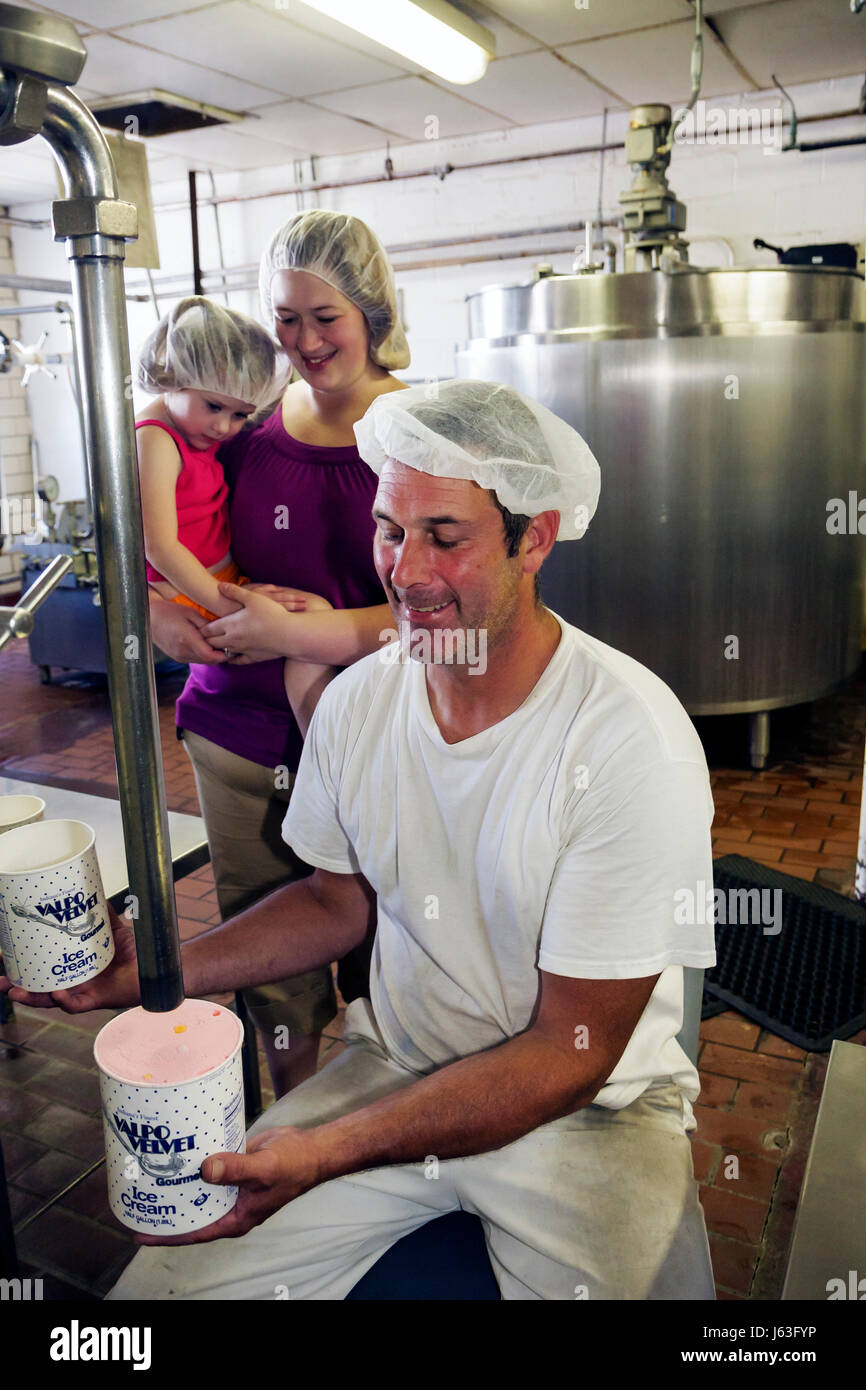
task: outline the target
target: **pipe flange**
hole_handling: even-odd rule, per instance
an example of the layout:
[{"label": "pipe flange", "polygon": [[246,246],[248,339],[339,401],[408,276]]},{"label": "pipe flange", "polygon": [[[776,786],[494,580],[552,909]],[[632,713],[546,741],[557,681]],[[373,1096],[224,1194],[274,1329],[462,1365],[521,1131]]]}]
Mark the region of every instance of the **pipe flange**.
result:
[{"label": "pipe flange", "polygon": [[138,234],[136,205],[114,199],[74,198],[56,202],[52,206],[52,211],[55,240],[64,240],[71,237],[99,235],[134,240]]}]

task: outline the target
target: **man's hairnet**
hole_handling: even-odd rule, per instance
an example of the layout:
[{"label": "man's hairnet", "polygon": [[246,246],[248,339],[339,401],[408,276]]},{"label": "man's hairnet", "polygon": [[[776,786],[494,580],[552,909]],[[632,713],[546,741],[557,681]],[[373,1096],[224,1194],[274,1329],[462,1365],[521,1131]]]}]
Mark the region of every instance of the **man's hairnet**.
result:
[{"label": "man's hairnet", "polygon": [[151,394],[191,389],[204,391],[246,402],[260,409],[276,400],[288,382],[290,368],[286,356],[263,327],[251,317],[201,296],[182,299],[169,314],[161,320],[144,345],[138,359],[138,380],[141,388]]},{"label": "man's hairnet", "polygon": [[512,387],[484,381],[458,379],[380,394],[354,428],[361,456],[377,475],[389,458],[432,475],[470,480],[495,493],[501,505],[513,514],[531,516],[554,508],[562,514],[556,540],[580,539],[596,509],[600,488],[600,471],[596,459],[580,434],[558,416]]},{"label": "man's hairnet", "polygon": [[364,222],[353,216],[321,209],[312,209],[294,216],[276,232],[261,258],[259,284],[262,311],[266,323],[273,324],[274,308],[271,288],[274,275],[283,270],[301,270],[317,276],[337,290],[361,310],[369,327],[369,355],[373,362],[388,370],[406,368],[410,362],[409,348],[400,322],[392,267],[379,240]]}]

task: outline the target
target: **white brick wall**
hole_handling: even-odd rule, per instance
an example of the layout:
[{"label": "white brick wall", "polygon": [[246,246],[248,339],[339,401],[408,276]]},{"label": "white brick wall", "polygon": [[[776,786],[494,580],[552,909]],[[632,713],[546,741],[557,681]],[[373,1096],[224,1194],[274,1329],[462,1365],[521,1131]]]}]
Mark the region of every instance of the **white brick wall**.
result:
[{"label": "white brick wall", "polygon": [[[15,498],[32,498],[32,472],[30,455],[32,430],[26,391],[21,386],[22,368],[12,368],[10,372],[0,376],[0,496],[12,503],[8,513],[14,517],[16,510]],[[8,589],[8,581],[20,573],[20,560],[8,553],[14,545],[14,537],[7,536],[3,550],[0,554],[0,585]],[[16,274],[10,238],[6,229],[0,226],[0,274]],[[8,338],[19,337],[19,320],[0,316],[0,329]],[[14,290],[0,287],[0,304],[17,303]],[[18,504],[17,511],[18,516],[31,514]],[[0,516],[0,524],[9,517]]]}]

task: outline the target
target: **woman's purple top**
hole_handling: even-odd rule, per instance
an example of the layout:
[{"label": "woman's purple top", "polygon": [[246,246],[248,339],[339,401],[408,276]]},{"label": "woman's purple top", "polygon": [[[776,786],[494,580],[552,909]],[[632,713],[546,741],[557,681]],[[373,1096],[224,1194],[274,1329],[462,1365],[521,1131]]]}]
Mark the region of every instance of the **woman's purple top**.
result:
[{"label": "woman's purple top", "polygon": [[[231,552],[241,570],[250,580],[297,588],[323,596],[336,608],[365,608],[387,602],[373,565],[372,548],[375,525],[370,514],[378,480],[354,448],[307,445],[286,434],[279,409],[260,426],[240,434],[219,452],[230,489]],[[243,666],[194,664],[176,708],[176,724],[262,766],[297,768],[303,742],[285,693],[282,658]]]}]

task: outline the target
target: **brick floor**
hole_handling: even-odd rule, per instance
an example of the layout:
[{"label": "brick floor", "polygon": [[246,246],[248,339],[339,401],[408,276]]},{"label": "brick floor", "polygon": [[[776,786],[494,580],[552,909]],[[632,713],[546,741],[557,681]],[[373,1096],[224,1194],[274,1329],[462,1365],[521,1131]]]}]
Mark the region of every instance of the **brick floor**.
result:
[{"label": "brick floor", "polygon": [[[709,1234],[719,1299],[776,1299],[779,1295],[804,1168],[828,1056],[806,1053],[732,1011],[702,1022],[698,1063],[702,1087],[692,1142],[694,1168]],[[131,1234],[114,1221],[106,1205],[91,1056],[92,1038],[107,1015],[70,1018],[59,1011],[34,1011],[17,1007],[14,1020],[0,1027],[0,1123],[24,1275],[41,1276],[48,1298],[101,1297],[132,1255]],[[717,811],[713,829],[714,854],[736,853],[845,892],[854,874],[866,714],[866,669],[833,697],[772,716],[771,765],[761,773],[748,771],[745,719],[695,720],[707,750]],[[78,677],[41,687],[22,643],[3,651],[4,702],[0,717],[0,772],[27,780],[52,781],[109,794],[116,788],[110,717],[104,682]],[[195,785],[186,755],[174,736],[173,707],[183,681],[176,674],[158,681],[160,725],[168,809],[198,813]],[[177,885],[180,933],[185,940],[219,921],[211,869],[206,865]],[[319,1067],[342,1051],[343,1010],[322,1039]],[[866,1045],[866,1029],[851,1041]],[[265,1080],[265,1105],[274,1098]]]}]

